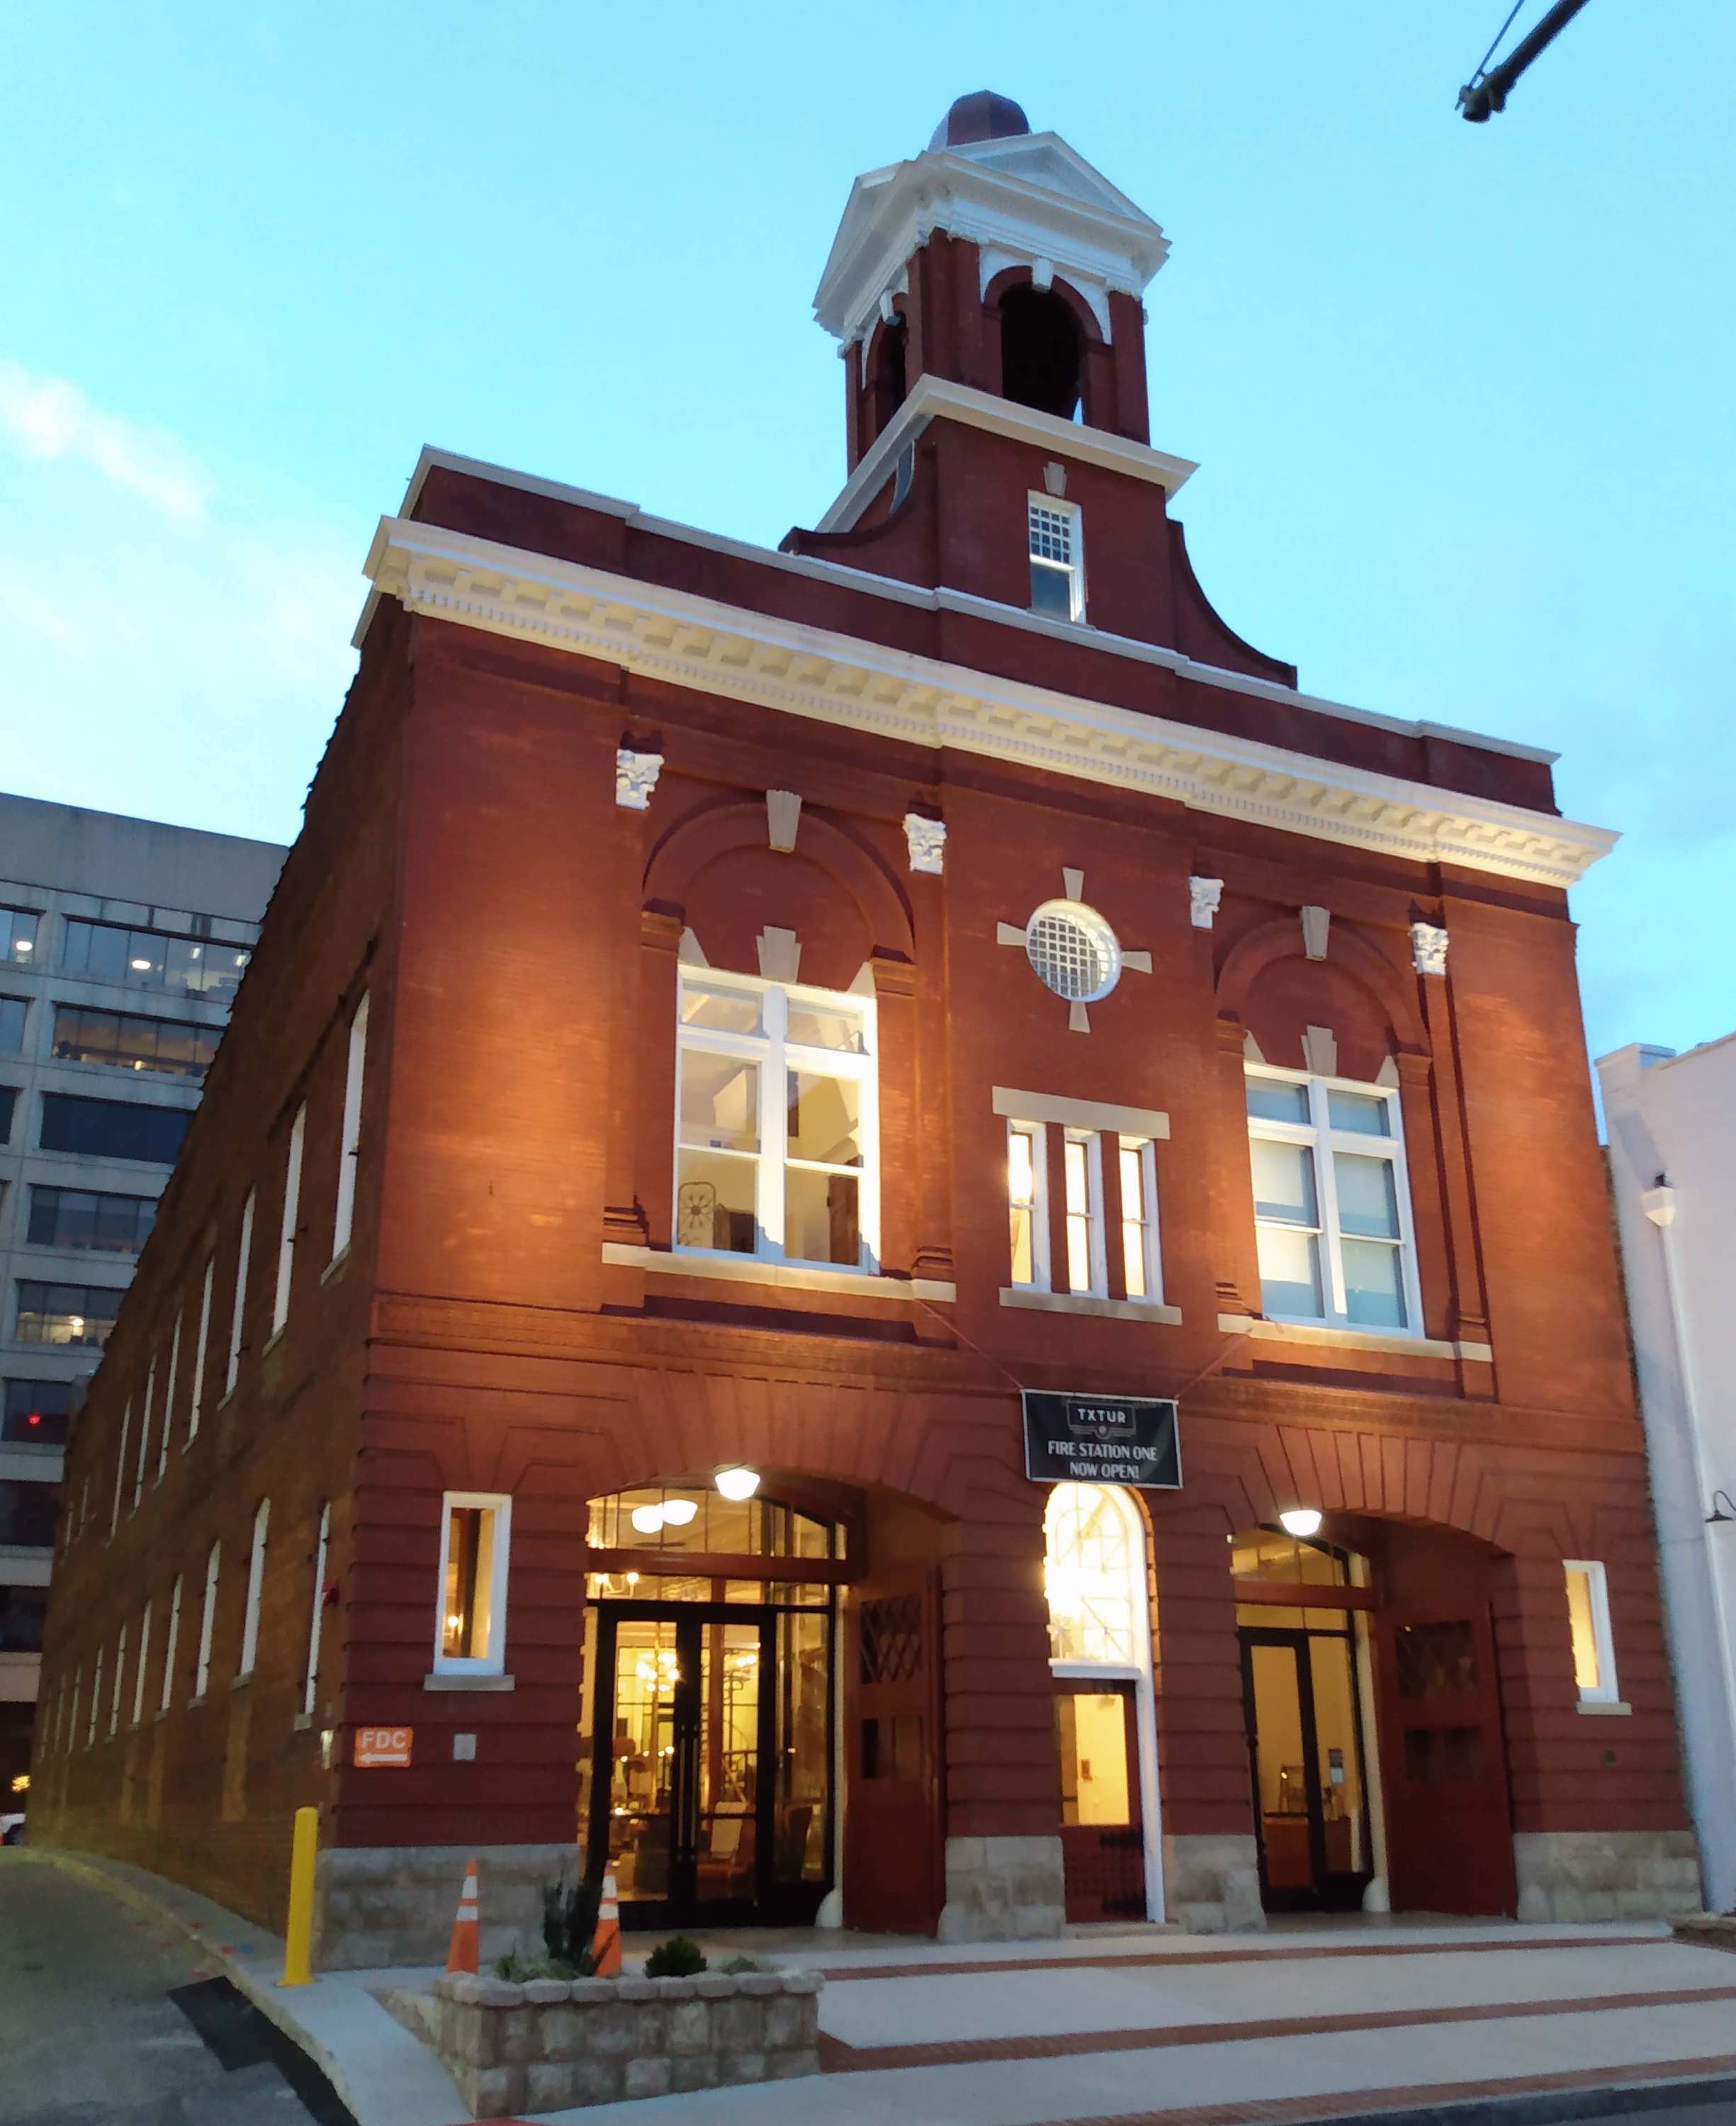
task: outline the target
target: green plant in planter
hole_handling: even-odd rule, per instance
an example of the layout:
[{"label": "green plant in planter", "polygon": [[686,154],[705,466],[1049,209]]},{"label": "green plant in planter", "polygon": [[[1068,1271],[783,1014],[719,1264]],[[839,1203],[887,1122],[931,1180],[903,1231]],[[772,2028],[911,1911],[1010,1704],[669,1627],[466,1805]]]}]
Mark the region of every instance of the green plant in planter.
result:
[{"label": "green plant in planter", "polygon": [[708,1968],[707,1959],[696,1942],[688,1937],[678,1935],[657,1946],[648,1957],[644,1972],[647,1977],[685,1977],[696,1975]]},{"label": "green plant in planter", "polygon": [[572,1883],[563,1878],[545,1887],[543,1895],[543,1935],[550,1965],[558,1968],[551,1975],[580,1977],[590,1975],[593,1967],[593,1943],[603,1887],[601,1874],[585,1874]]}]

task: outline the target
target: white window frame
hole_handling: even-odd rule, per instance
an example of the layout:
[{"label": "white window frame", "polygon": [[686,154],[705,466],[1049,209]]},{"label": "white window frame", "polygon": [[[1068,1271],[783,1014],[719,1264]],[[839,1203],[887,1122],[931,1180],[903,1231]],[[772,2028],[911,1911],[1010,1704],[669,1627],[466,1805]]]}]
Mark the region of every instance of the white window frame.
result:
[{"label": "white window frame", "polygon": [[[1064,1180],[1066,1195],[1064,1208],[1065,1264],[1068,1295],[1106,1297],[1108,1287],[1104,1212],[1102,1133],[1096,1130],[1065,1128],[1063,1144]],[[1073,1282],[1075,1238],[1083,1239],[1087,1282],[1082,1285]],[[1083,1174],[1085,1201],[1083,1207],[1074,1207],[1073,1184],[1073,1173]],[[1069,1160],[1068,1153],[1076,1148],[1082,1155],[1078,1161]]]},{"label": "white window frame", "polygon": [[124,1406],[122,1423],[117,1453],[116,1472],[109,1535],[111,1541],[116,1533],[123,1492],[127,1449],[130,1428],[131,1398],[128,1397]]},{"label": "white window frame", "polygon": [[[677,1013],[673,1183],[677,1204],[681,1184],[682,1061],[689,1052],[752,1061],[758,1070],[758,1152],[718,1155],[755,1163],[756,1246],[753,1253],[692,1246],[672,1239],[675,1253],[700,1259],[790,1263],[820,1273],[878,1274],[880,1269],[880,1157],[877,1016],[874,997],[696,968],[682,976],[682,988],[730,990],[759,1000],[761,1033],[739,1034],[688,1023]],[[852,1174],[857,1183],[858,1260],[852,1264],[831,1263],[789,1254],[784,1244],[786,1166],[809,1171]],[[851,1169],[788,1158],[787,1074],[793,1070],[856,1082],[862,1164]],[[864,1046],[861,1052],[800,1045],[786,1037],[790,1000],[820,1010],[847,1010],[861,1023]]]},{"label": "white window frame", "polygon": [[94,1746],[99,1716],[102,1677],[102,1651],[100,1645],[96,1652],[93,1672],[93,1678],[86,1735],[85,1746],[87,1750]]},{"label": "white window frame", "polygon": [[204,1595],[192,1703],[197,1703],[204,1698],[208,1689],[217,1597],[220,1586],[221,1539],[213,1543],[208,1553]]},{"label": "white window frame", "polygon": [[[1050,1240],[1049,1226],[1047,1125],[1008,1117],[1006,1127],[1009,1264],[1010,1288],[1045,1292],[1051,1289]],[[1013,1140],[1017,1135],[1030,1140],[1032,1183],[1030,1213],[1031,1226],[1031,1278],[1022,1281],[1012,1274],[1011,1217],[1015,1206],[1012,1198]]]},{"label": "white window frame", "polygon": [[241,1645],[236,1674],[238,1681],[252,1675],[256,1664],[265,1565],[269,1529],[270,1503],[268,1499],[260,1501],[252,1524]]},{"label": "white window frame", "polygon": [[111,1740],[118,1732],[122,1696],[128,1636],[127,1628],[123,1623],[118,1633],[107,1733]]},{"label": "white window frame", "polygon": [[172,1588],[165,1644],[163,1675],[158,1708],[159,1714],[167,1713],[171,1704],[183,1594],[184,1576],[177,1574]]},{"label": "white window frame", "polygon": [[361,1103],[365,1071],[370,996],[364,994],[350,1023],[342,1118],[342,1133],[331,1261],[336,1262],[347,1250],[351,1240],[360,1142]]},{"label": "white window frame", "polygon": [[[1027,556],[1032,573],[1040,569],[1066,577],[1068,588],[1068,619],[1077,625],[1084,622],[1086,607],[1086,588],[1082,512],[1078,504],[1032,489],[1027,493]],[[1034,513],[1040,510],[1067,521],[1070,559],[1064,565],[1037,552],[1038,529]],[[1035,606],[1033,596],[1032,610],[1041,611]]]},{"label": "white window frame", "polygon": [[202,1285],[191,1387],[187,1436],[182,1445],[184,1452],[197,1436],[201,1415],[207,1343],[214,1292],[215,1255],[207,1259]]},{"label": "white window frame", "polygon": [[148,1599],[144,1606],[139,1644],[138,1664],[132,1716],[132,1726],[136,1729],[142,1722],[153,1603]]},{"label": "white window frame", "polygon": [[160,1484],[166,1472],[172,1434],[175,1389],[183,1327],[184,1309],[177,1309],[173,1323],[164,1395],[164,1405],[158,1462],[154,1481]]},{"label": "white window frame", "polygon": [[257,1189],[250,1188],[245,1199],[241,1222],[231,1322],[229,1330],[225,1375],[225,1396],[234,1391],[238,1380],[242,1348],[250,1259],[256,1210]]},{"label": "white window frame", "polygon": [[151,1428],[151,1415],[155,1391],[157,1360],[153,1355],[148,1366],[146,1383],[144,1395],[133,1495],[130,1511],[136,1512],[140,1504],[148,1462]]},{"label": "white window frame", "polygon": [[291,1125],[285,1160],[284,1198],[273,1302],[271,1333],[275,1337],[287,1324],[291,1294],[296,1227],[299,1213],[307,1109],[305,1101],[298,1107]]},{"label": "white window frame", "polygon": [[[440,1552],[435,1604],[432,1672],[437,1675],[499,1675],[504,1674],[512,1502],[511,1495],[448,1491],[442,1497]],[[489,1642],[488,1653],[480,1656],[451,1656],[443,1652],[446,1583],[454,1510],[478,1509],[494,1514],[489,1560]]]},{"label": "white window frame", "polygon": [[[1263,1081],[1305,1088],[1309,1120],[1305,1125],[1247,1115],[1248,1136],[1303,1148],[1312,1153],[1319,1226],[1311,1229],[1283,1221],[1256,1218],[1256,1224],[1291,1233],[1314,1231],[1319,1242],[1324,1312],[1318,1316],[1267,1315],[1272,1320],[1300,1326],[1328,1327],[1361,1334],[1420,1339],[1424,1333],[1400,1094],[1395,1088],[1266,1065],[1247,1065],[1243,1073],[1246,1082]],[[1399,1229],[1397,1242],[1406,1320],[1403,1326],[1355,1321],[1347,1314],[1335,1170],[1333,1152],[1385,1160],[1393,1167]],[[1385,1104],[1389,1128],[1385,1136],[1334,1129],[1329,1121],[1328,1095],[1334,1091],[1380,1100]]]},{"label": "white window frame", "polygon": [[[1125,1297],[1139,1304],[1163,1304],[1163,1280],[1154,1140],[1122,1133],[1115,1138],[1120,1196],[1120,1265]],[[1127,1249],[1130,1233],[1137,1231],[1144,1273],[1144,1290],[1135,1294],[1126,1278]],[[1130,1214],[1124,1162],[1130,1156],[1135,1161],[1139,1185],[1135,1205]]]},{"label": "white window frame", "polygon": [[1577,1572],[1586,1576],[1599,1680],[1595,1686],[1578,1689],[1581,1704],[1616,1704],[1620,1702],[1615,1656],[1606,1566],[1600,1560],[1564,1559],[1564,1597],[1565,1600],[1567,1578]]},{"label": "white window frame", "polygon": [[303,1718],[311,1720],[316,1703],[323,1628],[325,1585],[328,1557],[330,1527],[330,1505],[322,1505],[315,1552],[312,1606],[302,1708]]}]

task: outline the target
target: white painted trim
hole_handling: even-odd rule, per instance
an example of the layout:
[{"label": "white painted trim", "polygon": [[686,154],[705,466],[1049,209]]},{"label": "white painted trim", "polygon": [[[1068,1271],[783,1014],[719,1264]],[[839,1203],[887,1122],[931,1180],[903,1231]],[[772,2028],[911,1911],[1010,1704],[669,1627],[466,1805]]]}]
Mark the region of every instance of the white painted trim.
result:
[{"label": "white painted trim", "polygon": [[1022,1287],[1001,1287],[998,1302],[1003,1307],[1139,1321],[1163,1325],[1181,1325],[1183,1318],[1180,1309],[1167,1304],[1111,1298],[1095,1294],[1047,1291]]},{"label": "white painted trim", "polygon": [[1566,1557],[1563,1561],[1564,1594],[1567,1578],[1576,1572],[1585,1576],[1599,1673],[1599,1683],[1590,1690],[1580,1689],[1578,1701],[1580,1710],[1606,1710],[1620,1703],[1608,1592],[1606,1566],[1602,1561]]},{"label": "white painted trim", "polygon": [[367,572],[411,612],[602,660],[672,683],[935,749],[946,747],[1166,799],[1199,810],[1422,863],[1441,862],[1567,887],[1616,843],[1613,832],[1018,683],[434,527],[384,520],[370,550]]},{"label": "white painted trim", "polygon": [[1576,1709],[1582,1714],[1611,1716],[1631,1716],[1633,1708],[1630,1703],[1620,1701],[1604,1701],[1580,1698]]},{"label": "white painted trim", "polygon": [[[432,1673],[443,1678],[497,1678],[504,1672],[512,1500],[510,1495],[451,1491],[443,1493],[439,1560],[436,1587]],[[477,1509],[493,1518],[489,1533],[488,1652],[480,1656],[447,1656],[443,1651],[446,1590],[453,1510]]]},{"label": "white painted trim", "polygon": [[901,1302],[913,1297],[948,1304],[956,1301],[956,1285],[948,1281],[900,1278],[892,1272],[873,1273],[773,1262],[748,1256],[696,1250],[668,1251],[632,1244],[605,1241],[601,1253],[605,1264],[639,1269],[649,1274],[707,1281],[735,1282],[779,1288],[820,1292]]},{"label": "white painted trim", "polygon": [[[1197,662],[1177,650],[1093,629],[1083,638],[1071,624],[946,587],[915,586],[838,561],[781,551],[650,514],[634,503],[425,446],[399,514],[411,520],[429,470],[444,469],[621,518],[638,531],[781,572],[828,583],[896,604],[986,618],[1012,628],[1069,640],[1087,640],[1094,650],[1176,672],[1200,683],[1415,739],[1433,737],[1498,754],[1551,766],[1559,752],[1427,720],[1407,719],[1314,696],[1285,684]],[[351,640],[358,647],[364,640],[380,593],[370,590]],[[1093,434],[1067,423],[1068,437]]]},{"label": "white painted trim", "polygon": [[1418,1356],[1452,1358],[1493,1363],[1493,1348],[1484,1344],[1432,1339],[1406,1335],[1347,1329],[1329,1325],[1296,1324],[1232,1313],[1220,1313],[1216,1319],[1221,1334],[1247,1334],[1259,1340],[1304,1343]]},{"label": "white painted trim", "polygon": [[992,1089],[993,1113],[1010,1119],[1058,1123],[1062,1126],[1167,1141],[1171,1134],[1168,1113],[996,1086]]}]

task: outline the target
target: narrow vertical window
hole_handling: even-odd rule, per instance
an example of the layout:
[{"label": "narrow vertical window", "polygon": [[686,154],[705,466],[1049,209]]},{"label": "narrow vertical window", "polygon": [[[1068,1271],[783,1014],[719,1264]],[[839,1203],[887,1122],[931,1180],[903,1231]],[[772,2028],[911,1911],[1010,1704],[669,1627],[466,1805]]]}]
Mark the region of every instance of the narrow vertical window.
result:
[{"label": "narrow vertical window", "polygon": [[209,1681],[211,1652],[220,1569],[220,1542],[213,1542],[208,1557],[196,1671],[194,1703],[205,1698]]},{"label": "narrow vertical window", "polygon": [[1074,1293],[1102,1293],[1106,1285],[1102,1206],[1102,1184],[1099,1141],[1095,1133],[1068,1132],[1063,1144],[1066,1197],[1066,1231],[1068,1289]]},{"label": "narrow vertical window", "polygon": [[111,1739],[118,1730],[122,1694],[128,1638],[127,1628],[123,1625],[118,1635],[107,1732]]},{"label": "narrow vertical window", "polygon": [[1615,1704],[1618,1698],[1606,1569],[1600,1561],[1564,1560],[1567,1597],[1576,1684],[1581,1704]]},{"label": "narrow vertical window", "polygon": [[1007,1130],[1008,1196],[1011,1233],[1011,1283],[1016,1287],[1046,1290],[1049,1280],[1045,1132],[1042,1125],[1011,1122]]},{"label": "narrow vertical window", "polygon": [[124,1481],[131,1413],[131,1402],[130,1397],[124,1406],[122,1423],[117,1454],[115,1485],[109,1533],[111,1539],[117,1529]]},{"label": "narrow vertical window", "polygon": [[66,1750],[69,1755],[77,1747],[80,1696],[82,1689],[82,1667],[75,1670],[73,1684],[70,1719],[66,1736]]},{"label": "narrow vertical window", "polygon": [[243,1342],[245,1308],[252,1238],[257,1191],[250,1190],[245,1201],[242,1215],[225,1376],[225,1396],[233,1391],[237,1382]]},{"label": "narrow vertical window", "polygon": [[190,1447],[197,1434],[201,1415],[206,1352],[214,1289],[215,1261],[214,1257],[207,1259],[201,1290],[190,1402],[188,1429],[186,1445]]},{"label": "narrow vertical window", "polygon": [[306,1110],[304,1103],[298,1109],[291,1126],[286,1160],[282,1217],[272,1314],[272,1335],[284,1328],[289,1313],[302,1165]]},{"label": "narrow vertical window", "polygon": [[177,1374],[183,1321],[183,1311],[177,1310],[173,1324],[164,1394],[164,1404],[155,1481],[161,1483],[166,1471],[173,1422],[175,1388]]},{"label": "narrow vertical window", "polygon": [[237,1670],[238,1678],[252,1675],[256,1661],[269,1519],[269,1500],[261,1501],[254,1519],[249,1560],[240,1654]]},{"label": "narrow vertical window", "polygon": [[84,1746],[88,1749],[93,1746],[96,1737],[102,1684],[102,1654],[100,1646],[97,1652],[93,1669],[93,1677]]},{"label": "narrow vertical window", "polygon": [[1080,517],[1077,507],[1048,496],[1028,496],[1027,523],[1031,610],[1066,621],[1078,621],[1083,619],[1085,602]]},{"label": "narrow vertical window", "polygon": [[1160,1300],[1162,1281],[1157,1242],[1154,1147],[1149,1140],[1121,1138],[1118,1146],[1122,1262],[1125,1293],[1128,1300]]},{"label": "narrow vertical window", "polygon": [[150,1440],[152,1410],[154,1398],[157,1368],[156,1359],[153,1358],[149,1366],[144,1397],[132,1499],[132,1510],[136,1511],[141,1500]]},{"label": "narrow vertical window", "polygon": [[333,1261],[348,1248],[351,1236],[360,1141],[361,1103],[370,999],[364,995],[351,1021],[349,1032],[333,1251]]},{"label": "narrow vertical window", "polygon": [[302,1709],[304,1717],[311,1720],[316,1703],[330,1532],[330,1506],[322,1506],[314,1560],[312,1609]]},{"label": "narrow vertical window", "polygon": [[163,1680],[158,1708],[159,1713],[167,1713],[172,1700],[182,1601],[183,1578],[177,1575],[172,1588],[165,1643]]},{"label": "narrow vertical window", "polygon": [[440,1572],[440,1602],[435,1642],[436,1673],[498,1674],[503,1671],[511,1499],[504,1495],[449,1492],[444,1498]]},{"label": "narrow vertical window", "polygon": [[139,1644],[137,1670],[132,1714],[132,1724],[135,1728],[142,1722],[152,1621],[152,1603],[148,1599],[143,1611]]}]

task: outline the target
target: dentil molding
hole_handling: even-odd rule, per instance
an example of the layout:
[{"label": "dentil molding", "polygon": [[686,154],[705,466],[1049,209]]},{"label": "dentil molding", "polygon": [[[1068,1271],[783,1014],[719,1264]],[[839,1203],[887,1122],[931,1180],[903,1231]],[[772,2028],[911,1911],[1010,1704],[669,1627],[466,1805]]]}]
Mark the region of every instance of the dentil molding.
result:
[{"label": "dentil molding", "polygon": [[599,659],[665,682],[909,744],[955,749],[1179,802],[1192,809],[1423,863],[1446,863],[1564,889],[1615,844],[1611,831],[1030,685],[408,519],[385,518],[376,533],[365,571],[378,590],[414,612]]}]

